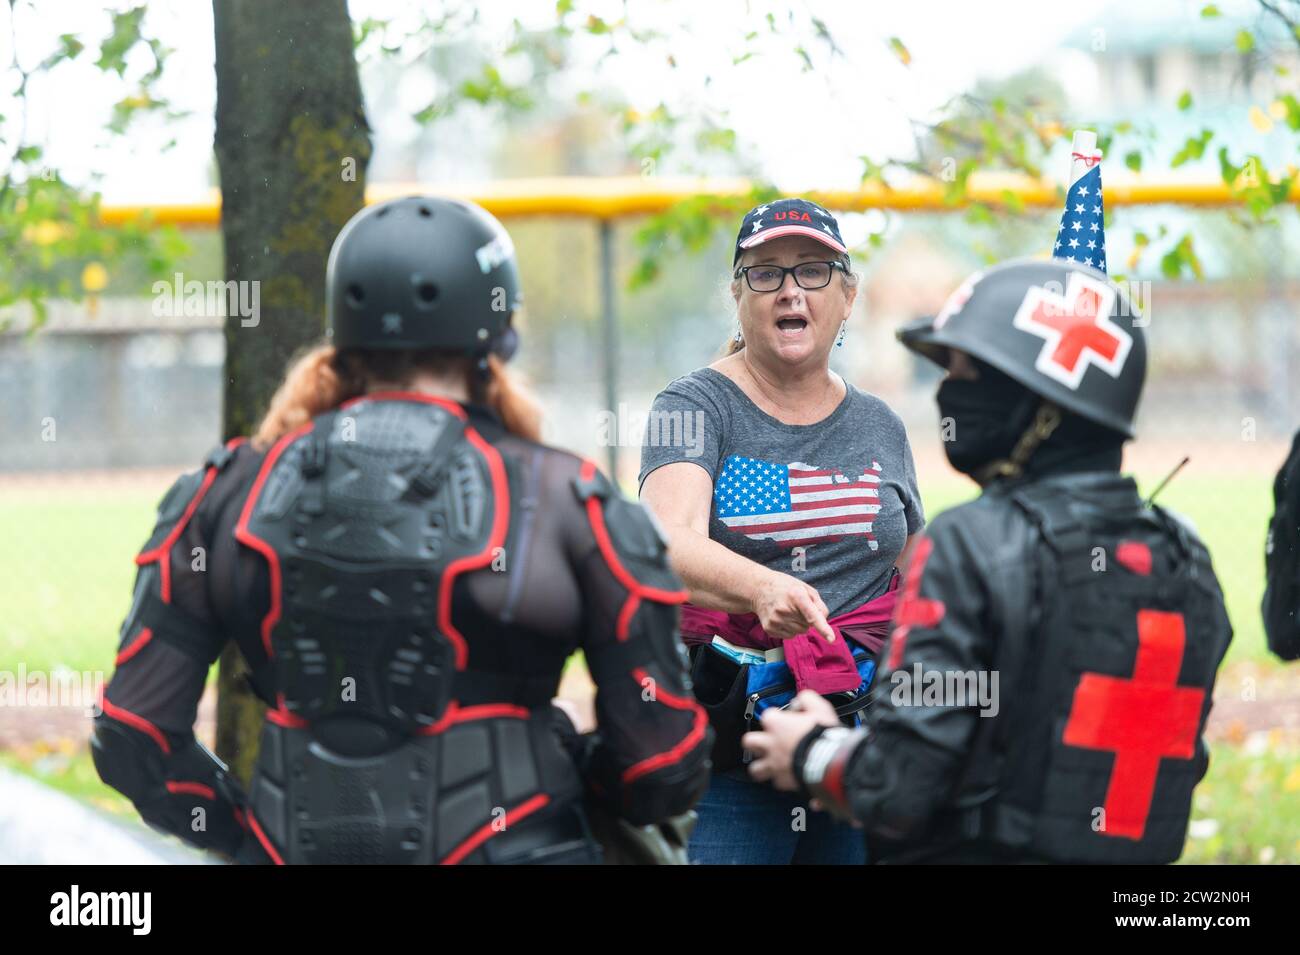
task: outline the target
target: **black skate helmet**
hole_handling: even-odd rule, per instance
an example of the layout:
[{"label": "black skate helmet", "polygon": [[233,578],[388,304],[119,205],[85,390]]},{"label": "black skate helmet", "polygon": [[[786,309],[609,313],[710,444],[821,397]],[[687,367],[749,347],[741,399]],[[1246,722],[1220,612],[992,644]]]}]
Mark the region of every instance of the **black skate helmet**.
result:
[{"label": "black skate helmet", "polygon": [[489,351],[506,360],[514,353],[518,340],[510,319],[523,300],[513,246],[508,233],[497,219],[474,203],[425,195],[388,200],[358,212],[341,230],[332,247],[327,270],[327,335],[337,348],[408,349],[442,348],[476,357],[484,368]]}]

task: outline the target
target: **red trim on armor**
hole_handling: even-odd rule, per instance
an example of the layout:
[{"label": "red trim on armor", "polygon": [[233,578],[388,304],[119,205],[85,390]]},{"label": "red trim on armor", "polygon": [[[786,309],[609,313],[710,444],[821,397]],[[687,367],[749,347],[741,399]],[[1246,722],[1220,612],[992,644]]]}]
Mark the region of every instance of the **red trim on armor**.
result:
[{"label": "red trim on armor", "polygon": [[248,821],[243,810],[236,805],[233,809],[233,813],[235,820],[240,827],[246,831],[249,829]]},{"label": "red trim on armor", "polygon": [[247,812],[247,820],[254,834],[275,865],[285,865],[284,860],[266,835],[257,821],[251,809]]},{"label": "red trim on armor", "polygon": [[500,718],[509,718],[528,719],[531,715],[530,711],[523,707],[511,704],[480,704],[461,708],[457,702],[452,701],[443,716],[436,723],[417,731],[415,735],[425,736],[436,735],[444,731],[452,725],[481,719]]},{"label": "red trim on armor", "polygon": [[272,657],[270,634],[281,613],[281,574],[278,556],[269,544],[248,530],[247,524],[267,478],[276,461],[291,442],[314,428],[314,420],[282,436],[271,449],[264,460],[242,510],[234,532],[237,540],[262,554],[269,564],[271,587],[271,605],[262,623],[262,643],[269,661]]},{"label": "red trim on armor", "polygon": [[453,722],[457,723],[482,719],[497,718],[509,718],[528,719],[531,715],[528,709],[521,706],[510,704],[483,704],[464,707],[458,707]]},{"label": "red trim on armor", "polygon": [[[624,771],[621,778],[623,783],[627,784],[658,769],[678,762],[703,740],[708,726],[707,715],[699,704],[692,698],[679,697],[655,687],[654,700],[672,708],[693,711],[694,721],[691,729],[685,737],[670,749],[642,760],[634,764]],[[651,678],[645,669],[639,667],[631,673],[639,684]]]},{"label": "red trim on armor", "polygon": [[934,628],[942,621],[946,613],[946,606],[942,600],[920,597],[920,588],[925,566],[933,549],[933,539],[923,535],[918,541],[908,561],[901,597],[896,605],[886,671],[896,671],[901,663],[908,636],[913,626]]},{"label": "red trim on armor", "polygon": [[119,652],[115,659],[115,666],[120,666],[132,658],[149,643],[153,636],[151,628],[142,628],[133,642],[123,650]]},{"label": "red trim on armor", "polygon": [[626,600],[617,618],[616,631],[617,639],[621,642],[626,641],[629,635],[630,624],[641,601],[639,595],[633,593]]},{"label": "red trim on armor", "polygon": [[139,716],[113,704],[101,693],[100,705],[103,712],[107,716],[148,735],[162,749],[163,753],[170,756],[171,752],[170,746],[165,736],[154,724]]},{"label": "red trim on armor", "polygon": [[[455,865],[461,861],[500,830],[494,829],[495,821],[486,824],[465,840],[441,861],[441,865]],[[505,814],[507,825],[516,823],[549,804],[549,796],[539,793]]]},{"label": "red trim on armor", "polygon": [[453,625],[451,619],[451,597],[455,578],[463,573],[490,563],[495,549],[504,543],[510,506],[509,490],[504,464],[499,452],[471,427],[466,427],[465,436],[480,452],[487,461],[493,485],[493,524],[488,543],[482,552],[453,561],[445,568],[440,584],[438,618],[440,630],[452,641],[455,650],[457,671],[464,671],[468,661],[468,645],[464,637]]},{"label": "red trim on armor", "polygon": [[[159,545],[152,550],[143,552],[136,556],[135,563],[140,566],[156,561],[160,564],[161,584],[161,598],[164,603],[170,603],[170,551],[183,532],[214,481],[219,470],[214,465],[207,468],[204,480],[175,527]],[[227,442],[225,448],[232,450],[248,439],[243,437],[236,437]]]},{"label": "red trim on armor", "polygon": [[[615,577],[630,593],[618,617],[617,637],[621,642],[627,639],[627,629],[636,606],[629,609],[628,604],[646,598],[662,603],[679,604],[687,602],[690,593],[686,590],[672,591],[653,587],[639,583],[622,564],[610,540],[598,498],[592,496],[585,501],[586,510],[599,550]],[[581,480],[590,481],[598,470],[595,461],[583,458],[580,473]]]},{"label": "red trim on armor", "polygon": [[196,795],[211,800],[215,800],[216,796],[214,791],[211,787],[201,783],[185,781],[167,781],[165,785],[168,792],[174,794],[185,794]]},{"label": "red trim on armor", "polygon": [[309,721],[289,711],[286,705],[283,692],[277,694],[277,707],[266,711],[265,718],[276,725],[293,729],[305,728],[310,725]]},{"label": "red trim on armor", "polygon": [[340,410],[364,401],[407,400],[439,405],[455,415],[462,420],[467,420],[467,414],[461,405],[453,400],[425,393],[396,390],[389,390],[376,392],[355,397],[343,402],[339,405]]}]

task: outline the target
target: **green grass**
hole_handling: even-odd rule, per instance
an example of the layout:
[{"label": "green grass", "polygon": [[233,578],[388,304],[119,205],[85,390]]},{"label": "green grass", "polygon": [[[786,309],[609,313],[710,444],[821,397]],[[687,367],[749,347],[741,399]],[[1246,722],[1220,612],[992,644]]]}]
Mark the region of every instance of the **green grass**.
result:
[{"label": "green grass", "polygon": [[1300,753],[1300,744],[1293,734],[1289,742],[1279,730],[1260,737],[1257,744],[1234,745],[1224,742],[1212,745],[1209,771],[1194,793],[1192,821],[1181,862],[1249,864],[1265,862],[1300,864]]},{"label": "green grass", "polygon": [[59,791],[121,817],[127,818],[138,817],[135,808],[126,798],[99,780],[88,746],[85,742],[60,741],[60,745],[54,746],[41,743],[12,752],[0,751],[0,766],[29,776]]},{"label": "green grass", "polygon": [[111,672],[119,628],[130,605],[135,569],[133,558],[148,538],[161,492],[116,490],[94,495],[82,492],[57,496],[41,491],[20,495],[11,491],[0,497],[0,525],[9,541],[0,550],[0,588],[6,613],[0,623],[0,669],[14,670],[21,660],[29,670],[53,671],[65,667],[76,672],[95,671]]}]

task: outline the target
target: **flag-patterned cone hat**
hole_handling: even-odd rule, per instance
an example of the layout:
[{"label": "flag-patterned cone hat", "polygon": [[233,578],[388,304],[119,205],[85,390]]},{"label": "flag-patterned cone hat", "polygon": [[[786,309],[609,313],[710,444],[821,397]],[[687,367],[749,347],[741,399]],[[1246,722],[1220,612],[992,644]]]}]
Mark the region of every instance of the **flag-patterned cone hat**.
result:
[{"label": "flag-patterned cone hat", "polygon": [[946,368],[952,348],[979,358],[1055,405],[1131,437],[1146,369],[1146,347],[1139,315],[1122,290],[1106,276],[1099,158],[1093,133],[1076,133],[1072,161],[1072,176],[1053,260],[1023,259],[1003,263],[970,277],[952,294],[938,315],[913,322],[898,330],[899,341]]}]

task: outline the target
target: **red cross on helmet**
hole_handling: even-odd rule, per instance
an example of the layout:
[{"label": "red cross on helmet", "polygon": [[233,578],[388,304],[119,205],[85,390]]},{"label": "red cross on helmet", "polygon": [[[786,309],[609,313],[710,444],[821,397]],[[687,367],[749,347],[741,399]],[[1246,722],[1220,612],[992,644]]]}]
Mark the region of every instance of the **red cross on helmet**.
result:
[{"label": "red cross on helmet", "polygon": [[1122,290],[1103,273],[1088,267],[1056,260],[1017,259],[972,275],[954,292],[938,315],[908,324],[897,332],[901,343],[946,368],[949,349],[956,349],[988,363],[1052,404],[1134,438],[1134,420],[1146,371],[1146,346],[1139,315]]}]

